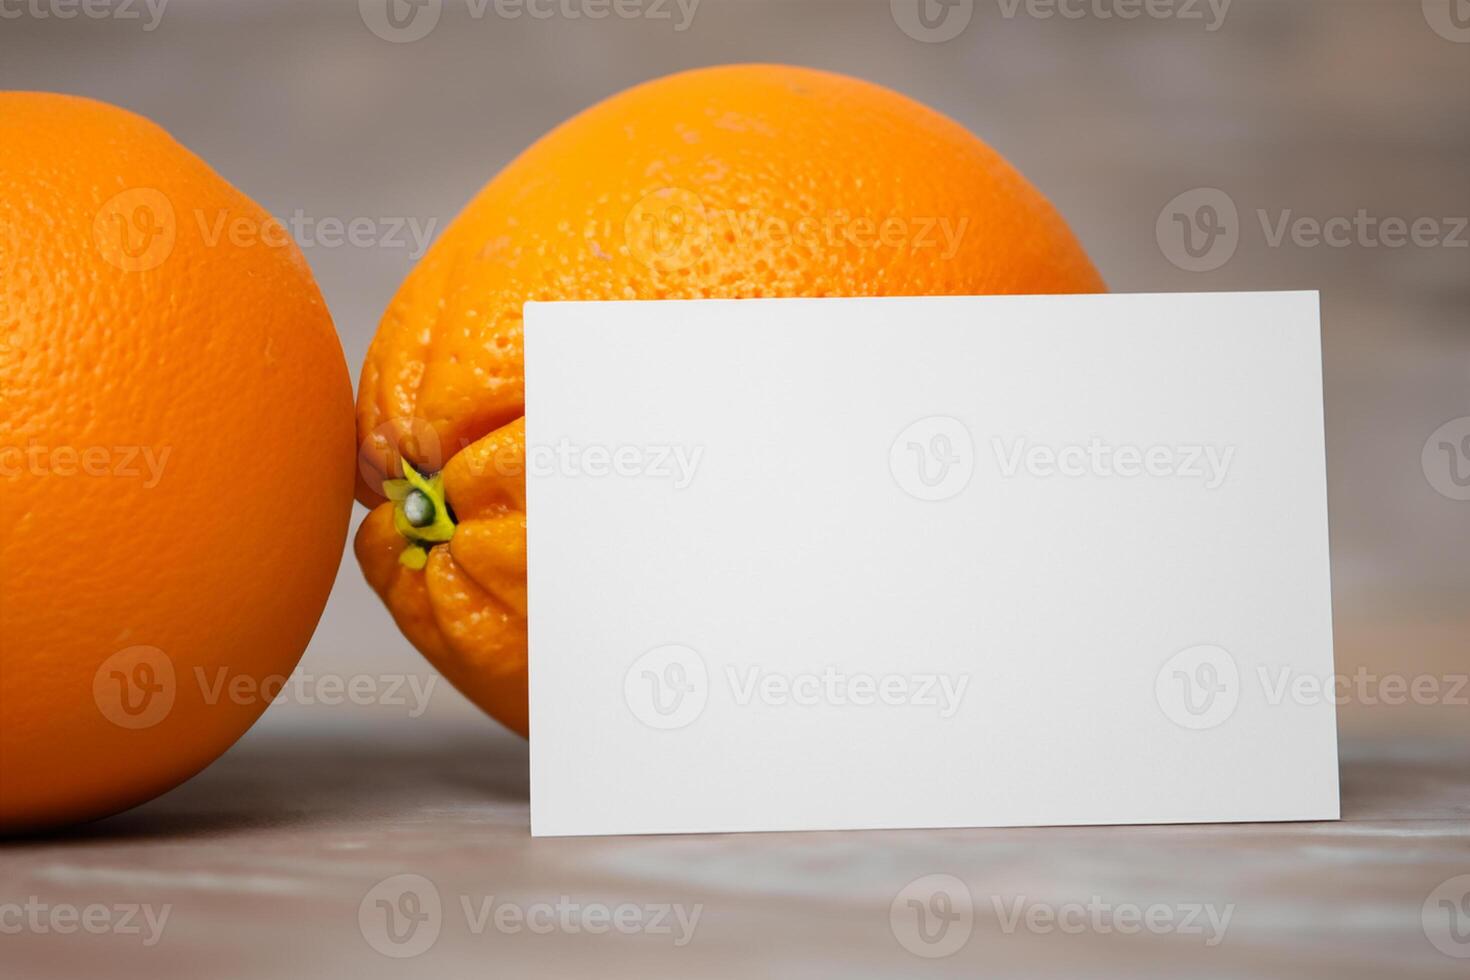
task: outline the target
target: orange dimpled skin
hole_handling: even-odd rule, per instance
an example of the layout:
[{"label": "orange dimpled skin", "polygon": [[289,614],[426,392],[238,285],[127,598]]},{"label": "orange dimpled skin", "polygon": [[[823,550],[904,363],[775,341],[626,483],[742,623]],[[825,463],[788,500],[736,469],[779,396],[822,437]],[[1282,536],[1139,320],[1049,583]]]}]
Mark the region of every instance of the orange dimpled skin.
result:
[{"label": "orange dimpled skin", "polygon": [[156,796],[206,766],[242,734],[278,692],[313,632],[336,573],[351,507],[354,459],[350,380],[332,321],[302,255],[271,217],[153,123],[123,110],[87,99],[39,93],[0,94],[0,467],[0,831],[33,829],[103,816]]},{"label": "orange dimpled skin", "polygon": [[[357,411],[362,454],[358,498],[376,508],[358,531],[356,550],[364,571],[410,640],[476,703],[515,731],[526,733],[526,649],[523,455],[522,306],[527,301],[1101,292],[1105,285],[1061,218],[1043,197],[994,151],[953,121],[899,94],[863,81],[813,70],[764,64],[698,70],[660,79],[619,94],[561,125],[512,162],[479,193],[407,279],[384,316],[362,371]],[[442,469],[442,502],[458,524],[440,535],[420,536],[403,520],[404,494]],[[429,507],[439,498],[427,490],[418,505]]]}]

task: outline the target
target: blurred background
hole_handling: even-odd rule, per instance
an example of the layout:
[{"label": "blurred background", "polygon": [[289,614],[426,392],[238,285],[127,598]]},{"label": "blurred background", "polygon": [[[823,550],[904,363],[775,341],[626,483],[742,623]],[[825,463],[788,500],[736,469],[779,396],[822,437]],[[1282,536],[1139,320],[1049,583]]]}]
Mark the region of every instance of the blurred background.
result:
[{"label": "blurred background", "polygon": [[[1425,446],[1443,424],[1460,418],[1454,445],[1470,428],[1470,72],[1470,1],[1458,0],[1186,0],[1134,6],[1122,0],[784,0],[641,0],[596,20],[597,0],[150,0],[96,0],[92,14],[59,0],[0,0],[0,86],[87,94],[150,116],[284,222],[298,238],[327,298],[354,373],[390,297],[430,240],[495,172],[553,125],[621,88],[680,69],[725,62],[780,61],[846,72],[892,87],[949,114],[996,147],[1058,205],[1115,292],[1320,288],[1323,307],[1328,461],[1339,672],[1440,674],[1469,665],[1470,456]],[[347,556],[305,671],[378,674],[425,671]],[[1470,729],[1448,705],[1351,702],[1342,707],[1344,730]],[[320,713],[291,702],[267,714],[264,726],[312,724]],[[447,689],[430,699],[435,715],[469,710]],[[1194,252],[1186,251],[1181,220],[1191,221]],[[1208,239],[1210,212],[1225,230]]]},{"label": "blurred background", "polygon": [[[1454,687],[1470,668],[1470,48],[1470,3],[1465,0],[872,0],[653,0],[601,6],[594,0],[90,0],[0,0],[0,87],[78,93],[119,104],[154,119],[295,231],[326,296],[355,375],[385,305],[431,239],[496,171],[552,126],[625,86],[681,69],[726,62],[786,61],[848,73],[895,88],[952,116],[1010,158],[1062,211],[1115,292],[1321,289],[1337,670],[1368,685],[1340,708],[1343,733],[1404,768],[1396,739],[1470,739],[1470,690]],[[246,752],[227,777],[209,773],[175,793],[166,817],[121,824],[123,833],[192,832],[191,814],[218,814],[221,793],[239,817],[252,793],[280,793],[279,768],[288,766],[301,813],[341,806],[376,812],[346,773],[360,761],[412,786],[427,756],[403,748],[428,741],[460,760],[432,777],[438,789],[488,785],[511,798],[524,793],[524,750],[433,675],[362,580],[349,550],[328,608],[294,685],[223,763]],[[751,872],[788,898],[810,868],[855,860],[844,844]],[[311,679],[371,677],[377,696],[334,704]],[[1436,696],[1398,699],[1373,678],[1434,679]],[[498,829],[524,835],[524,796]],[[752,920],[779,932],[780,901]],[[644,858],[677,865],[687,844]],[[1292,920],[1309,941],[1320,922],[1309,914]],[[626,850],[603,867],[630,868],[639,860]],[[467,817],[455,833],[490,832]],[[246,959],[285,955],[253,947]]]}]

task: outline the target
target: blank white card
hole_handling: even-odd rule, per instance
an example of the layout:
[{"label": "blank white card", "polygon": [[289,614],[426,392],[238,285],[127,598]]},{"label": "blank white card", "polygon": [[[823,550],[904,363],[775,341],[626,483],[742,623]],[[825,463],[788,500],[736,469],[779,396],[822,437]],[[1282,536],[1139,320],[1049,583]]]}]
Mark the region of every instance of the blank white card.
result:
[{"label": "blank white card", "polygon": [[526,304],[532,833],[546,835],[1333,819],[1339,816],[1318,300],[1313,292]]}]

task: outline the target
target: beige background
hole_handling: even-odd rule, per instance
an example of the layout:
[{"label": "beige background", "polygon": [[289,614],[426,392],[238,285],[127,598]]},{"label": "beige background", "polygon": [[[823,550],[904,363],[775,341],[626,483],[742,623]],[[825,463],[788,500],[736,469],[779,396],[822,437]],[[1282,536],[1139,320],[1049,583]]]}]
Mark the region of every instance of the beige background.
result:
[{"label": "beige background", "polygon": [[[1470,45],[1437,34],[1418,0],[1235,0],[1214,31],[1201,20],[1098,17],[1038,17],[995,0],[977,0],[969,27],[946,44],[921,43],[899,30],[887,0],[701,0],[686,31],[667,20],[472,15],[466,0],[443,0],[440,24],[423,40],[391,44],[370,32],[355,2],[170,0],[158,21],[58,17],[57,0],[0,2],[0,87],[81,92],[151,116],[277,216],[445,225],[484,181],[547,128],[619,88],[678,69],[731,61],[784,61],[840,70],[892,86],[951,114],[1011,158],[1065,213],[1115,291],[1321,288],[1323,298],[1330,497],[1339,670],[1452,680],[1470,669],[1470,504],[1438,493],[1420,451],[1441,422],[1470,415],[1470,247],[1271,246],[1258,216],[1462,218],[1470,214]],[[405,965],[426,975],[608,966],[718,973],[748,956],[781,975],[809,975],[827,958],[841,974],[901,975],[922,969],[1003,975],[1141,975],[1178,955],[1204,974],[1464,975],[1425,941],[1419,905],[1438,881],[1469,870],[1464,704],[1343,705],[1345,814],[1364,823],[1329,827],[783,836],[651,842],[531,842],[525,839],[524,751],[440,683],[417,719],[402,704],[329,705],[307,694],[271,709],[239,747],[192,784],[146,808],[62,840],[0,851],[0,898],[39,893],[84,901],[175,901],[175,919],[160,946],[143,951],[117,937],[0,936],[21,976],[67,975],[104,959],[115,976],[194,964],[358,975]],[[352,924],[359,899],[375,880],[404,870],[431,876],[451,905],[457,892],[693,897],[710,905],[701,939],[675,954],[650,937],[470,936],[448,924],[433,951],[401,964],[376,956]],[[1235,938],[1204,954],[1179,937],[1001,935],[988,911],[962,954],[937,962],[908,957],[889,933],[886,908],[898,886],[935,870],[966,878],[981,905],[988,886],[1037,896],[1202,895],[1243,902]],[[399,635],[348,557],[301,675],[431,680],[434,675]],[[413,245],[356,247],[304,240],[355,373],[382,309],[413,262]],[[1222,267],[1202,273],[1176,268],[1155,234],[1160,213],[1175,196],[1200,186],[1222,189],[1239,209],[1238,250]]]}]

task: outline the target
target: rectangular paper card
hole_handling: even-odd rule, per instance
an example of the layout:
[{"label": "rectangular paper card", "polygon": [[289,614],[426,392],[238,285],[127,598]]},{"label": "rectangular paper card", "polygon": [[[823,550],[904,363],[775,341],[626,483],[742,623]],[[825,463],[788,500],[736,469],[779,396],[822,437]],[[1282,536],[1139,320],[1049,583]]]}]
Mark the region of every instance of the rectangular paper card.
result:
[{"label": "rectangular paper card", "polygon": [[1314,292],[1279,293],[635,302],[528,304],[525,309],[532,833],[555,835],[1335,819],[1338,815],[1335,709],[1320,687],[1333,671],[1318,298]]}]

